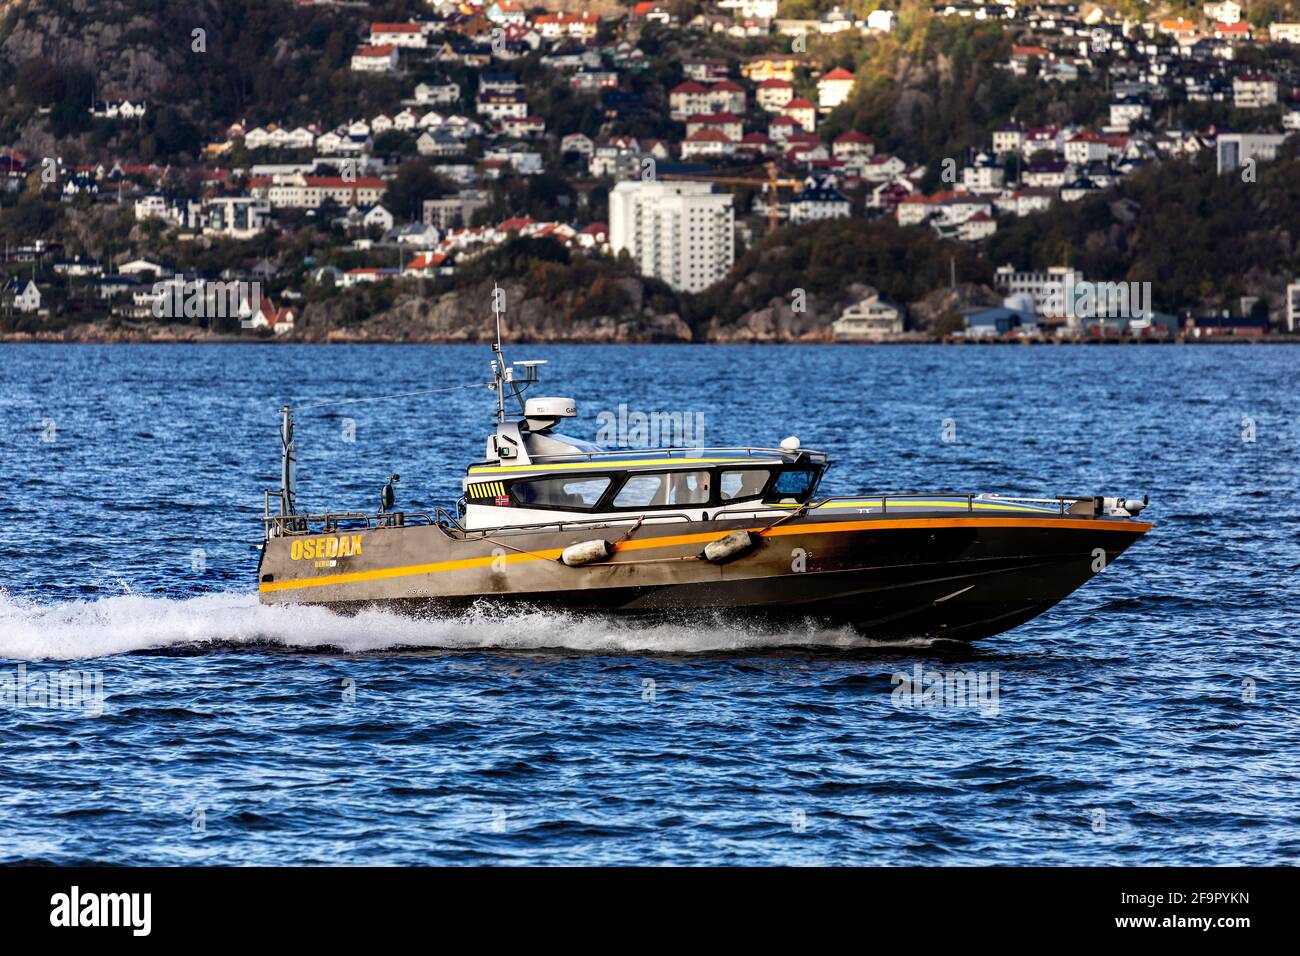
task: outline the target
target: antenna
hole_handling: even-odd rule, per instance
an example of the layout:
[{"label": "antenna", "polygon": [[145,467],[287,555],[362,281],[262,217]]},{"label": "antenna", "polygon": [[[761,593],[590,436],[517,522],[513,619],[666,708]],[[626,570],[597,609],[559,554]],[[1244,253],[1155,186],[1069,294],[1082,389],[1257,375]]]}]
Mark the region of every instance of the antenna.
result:
[{"label": "antenna", "polygon": [[292,408],[286,405],[282,407],[281,439],[282,449],[281,484],[281,515],[286,516],[296,514],[296,444],[293,439],[293,430]]},{"label": "antenna", "polygon": [[501,316],[504,309],[504,293],[494,281],[492,301],[492,308],[495,315],[496,331],[496,341],[493,347],[494,358],[492,367],[493,369],[494,387],[497,393],[497,418],[499,423],[505,423],[505,396],[504,389],[508,374],[501,343]]}]

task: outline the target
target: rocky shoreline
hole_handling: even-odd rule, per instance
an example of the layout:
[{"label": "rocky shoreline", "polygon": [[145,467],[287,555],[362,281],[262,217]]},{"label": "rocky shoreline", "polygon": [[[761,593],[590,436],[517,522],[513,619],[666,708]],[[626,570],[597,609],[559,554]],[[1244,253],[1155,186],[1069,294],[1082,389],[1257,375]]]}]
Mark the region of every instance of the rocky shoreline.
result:
[{"label": "rocky shoreline", "polygon": [[[483,329],[458,334],[433,335],[422,337],[367,329],[332,329],[316,334],[293,333],[277,337],[255,334],[230,335],[181,324],[130,327],[109,322],[91,322],[68,327],[61,331],[0,333],[0,344],[156,344],[291,345],[408,344],[412,345],[483,344],[493,340]],[[1227,336],[1169,340],[1146,339],[1014,340],[968,340],[915,333],[878,343],[834,342],[830,335],[734,335],[699,338],[667,334],[629,335],[623,323],[610,322],[582,330],[579,334],[521,334],[515,330],[503,330],[510,341],[522,344],[617,344],[640,345],[671,344],[752,344],[785,345],[795,344],[882,345],[1066,345],[1111,344],[1147,345],[1258,344],[1300,344],[1300,336],[1272,334],[1257,338]]]}]

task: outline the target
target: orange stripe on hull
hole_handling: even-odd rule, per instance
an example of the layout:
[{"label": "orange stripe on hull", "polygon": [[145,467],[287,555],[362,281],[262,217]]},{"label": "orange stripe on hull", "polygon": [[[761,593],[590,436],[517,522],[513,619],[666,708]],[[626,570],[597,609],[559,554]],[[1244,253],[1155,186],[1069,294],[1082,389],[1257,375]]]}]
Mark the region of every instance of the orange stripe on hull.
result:
[{"label": "orange stripe on hull", "polygon": [[[769,529],[749,528],[750,532],[770,536],[804,535],[887,529],[912,529],[968,527],[1003,527],[1119,531],[1135,534],[1147,533],[1154,525],[1144,522],[1051,518],[1037,518],[956,517],[870,520],[779,525]],[[259,584],[259,592],[269,592],[334,585],[483,567],[502,561],[509,564],[542,560],[558,560],[564,549],[547,549],[529,553],[489,556],[370,570]],[[651,550],[694,544],[706,544],[719,538],[719,532],[711,532],[623,541],[615,547],[615,552]]]}]

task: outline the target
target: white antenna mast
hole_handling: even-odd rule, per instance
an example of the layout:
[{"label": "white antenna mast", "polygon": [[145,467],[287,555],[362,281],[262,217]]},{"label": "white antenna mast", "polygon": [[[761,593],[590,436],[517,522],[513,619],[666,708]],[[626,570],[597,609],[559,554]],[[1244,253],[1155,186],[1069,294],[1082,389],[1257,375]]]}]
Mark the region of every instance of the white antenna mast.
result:
[{"label": "white antenna mast", "polygon": [[493,347],[494,358],[493,363],[494,386],[497,393],[497,417],[499,423],[505,423],[505,412],[504,389],[507,377],[507,369],[501,343],[501,316],[504,309],[504,291],[500,289],[494,281],[492,309],[495,315],[496,329],[496,341]]}]

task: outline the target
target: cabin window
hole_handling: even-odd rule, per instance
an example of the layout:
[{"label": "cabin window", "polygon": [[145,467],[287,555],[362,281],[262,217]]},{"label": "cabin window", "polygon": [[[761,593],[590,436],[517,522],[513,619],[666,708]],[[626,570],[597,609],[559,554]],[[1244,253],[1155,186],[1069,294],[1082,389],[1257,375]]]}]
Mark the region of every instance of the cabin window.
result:
[{"label": "cabin window", "polygon": [[790,468],[782,471],[775,483],[771,496],[777,499],[784,499],[791,498],[801,503],[810,496],[816,484],[818,471],[811,468]]},{"label": "cabin window", "polygon": [[531,507],[577,509],[591,509],[598,503],[611,481],[609,476],[582,476],[576,477],[528,480],[514,483],[510,488],[510,494],[514,504],[520,507]]},{"label": "cabin window", "polygon": [[614,507],[624,509],[696,505],[708,504],[710,495],[710,473],[703,471],[633,475],[626,480],[613,501]]},{"label": "cabin window", "polygon": [[738,470],[723,470],[720,479],[720,497],[723,502],[759,497],[766,485],[771,473],[766,469],[740,469]]}]

